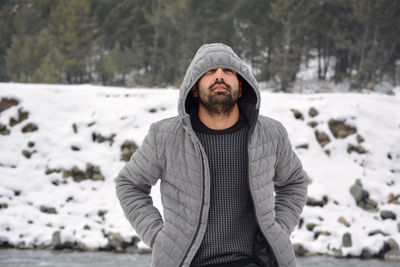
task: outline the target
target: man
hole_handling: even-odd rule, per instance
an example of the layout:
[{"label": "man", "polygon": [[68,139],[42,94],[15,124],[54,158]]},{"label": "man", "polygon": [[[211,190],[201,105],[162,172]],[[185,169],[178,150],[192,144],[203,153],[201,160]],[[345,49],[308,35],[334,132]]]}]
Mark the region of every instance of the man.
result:
[{"label": "man", "polygon": [[[228,46],[221,44],[206,44],[199,49],[189,67],[180,90],[178,106],[178,116],[160,121],[152,125],[140,148],[121,171],[116,179],[116,192],[126,216],[144,242],[152,247],[152,266],[295,266],[295,256],[289,236],[296,226],[305,203],[308,179],[300,161],[292,150],[285,128],[275,120],[259,115],[260,95],[257,82],[246,65]],[[164,218],[153,205],[150,195],[151,186],[155,185],[159,178]]]}]

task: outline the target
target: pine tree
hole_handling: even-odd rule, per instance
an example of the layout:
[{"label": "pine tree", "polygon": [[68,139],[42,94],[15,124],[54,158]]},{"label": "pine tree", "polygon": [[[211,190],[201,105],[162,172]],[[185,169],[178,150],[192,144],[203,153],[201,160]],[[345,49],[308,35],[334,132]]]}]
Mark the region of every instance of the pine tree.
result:
[{"label": "pine tree", "polygon": [[353,80],[352,89],[360,89],[364,88],[373,89],[374,85],[383,79],[385,70],[387,71],[389,65],[393,65],[393,59],[395,55],[396,46],[400,45],[399,38],[399,30],[393,22],[398,21],[400,13],[400,3],[396,1],[382,0],[374,1],[354,1],[353,4],[354,15],[360,28],[360,36],[355,44],[355,48],[359,51],[358,58],[357,73]]},{"label": "pine tree", "polygon": [[315,2],[306,0],[301,1],[291,0],[276,0],[271,5],[271,18],[281,26],[281,35],[277,41],[280,43],[274,54],[274,69],[279,79],[281,91],[289,92],[291,84],[295,79],[301,63],[302,62],[303,48],[305,47],[307,34],[306,28],[309,15],[311,14]]},{"label": "pine tree", "polygon": [[84,0],[72,0],[68,1],[63,1],[59,2],[56,8],[51,11],[50,19],[49,30],[55,41],[55,45],[61,54],[64,60],[63,65],[63,72],[65,75],[68,83],[75,83],[90,82],[90,72],[87,71],[87,65],[93,55],[93,51],[96,46],[94,42],[94,38],[96,26],[93,19],[90,16],[90,6],[88,1]]},{"label": "pine tree", "polygon": [[13,30],[12,24],[13,20],[13,0],[9,0],[7,1],[2,1],[0,8],[0,82],[8,81],[9,77],[7,76],[6,65],[6,61],[5,59],[7,50],[11,45]]}]

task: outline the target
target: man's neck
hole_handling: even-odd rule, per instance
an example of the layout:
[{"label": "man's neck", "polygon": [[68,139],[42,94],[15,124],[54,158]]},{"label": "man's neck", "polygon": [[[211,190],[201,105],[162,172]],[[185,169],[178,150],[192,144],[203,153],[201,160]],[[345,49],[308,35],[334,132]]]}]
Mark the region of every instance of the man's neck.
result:
[{"label": "man's neck", "polygon": [[198,113],[199,118],[202,123],[209,128],[215,130],[223,130],[229,128],[235,124],[239,119],[239,111],[238,104],[235,105],[232,110],[228,113],[217,113],[209,112],[205,107],[200,104],[199,106]]}]

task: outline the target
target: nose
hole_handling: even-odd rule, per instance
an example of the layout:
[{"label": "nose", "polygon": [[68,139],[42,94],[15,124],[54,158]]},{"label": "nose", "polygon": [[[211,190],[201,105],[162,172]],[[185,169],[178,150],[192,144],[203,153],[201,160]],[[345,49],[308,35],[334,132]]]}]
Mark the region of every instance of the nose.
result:
[{"label": "nose", "polygon": [[224,72],[222,68],[217,68],[216,72],[215,73],[217,82],[218,81],[223,81],[224,79]]}]

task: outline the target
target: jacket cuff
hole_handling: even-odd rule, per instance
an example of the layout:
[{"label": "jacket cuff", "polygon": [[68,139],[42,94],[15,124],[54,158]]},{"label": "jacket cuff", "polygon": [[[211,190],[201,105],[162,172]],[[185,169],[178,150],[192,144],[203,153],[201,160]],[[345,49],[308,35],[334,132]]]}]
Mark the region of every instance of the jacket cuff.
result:
[{"label": "jacket cuff", "polygon": [[296,225],[296,223],[293,223],[293,218],[288,212],[282,211],[277,211],[276,214],[276,218],[275,220],[289,236],[294,229]]},{"label": "jacket cuff", "polygon": [[149,245],[150,245],[151,248],[153,248],[155,241],[158,235],[162,228],[160,228],[153,236],[151,240]]}]

